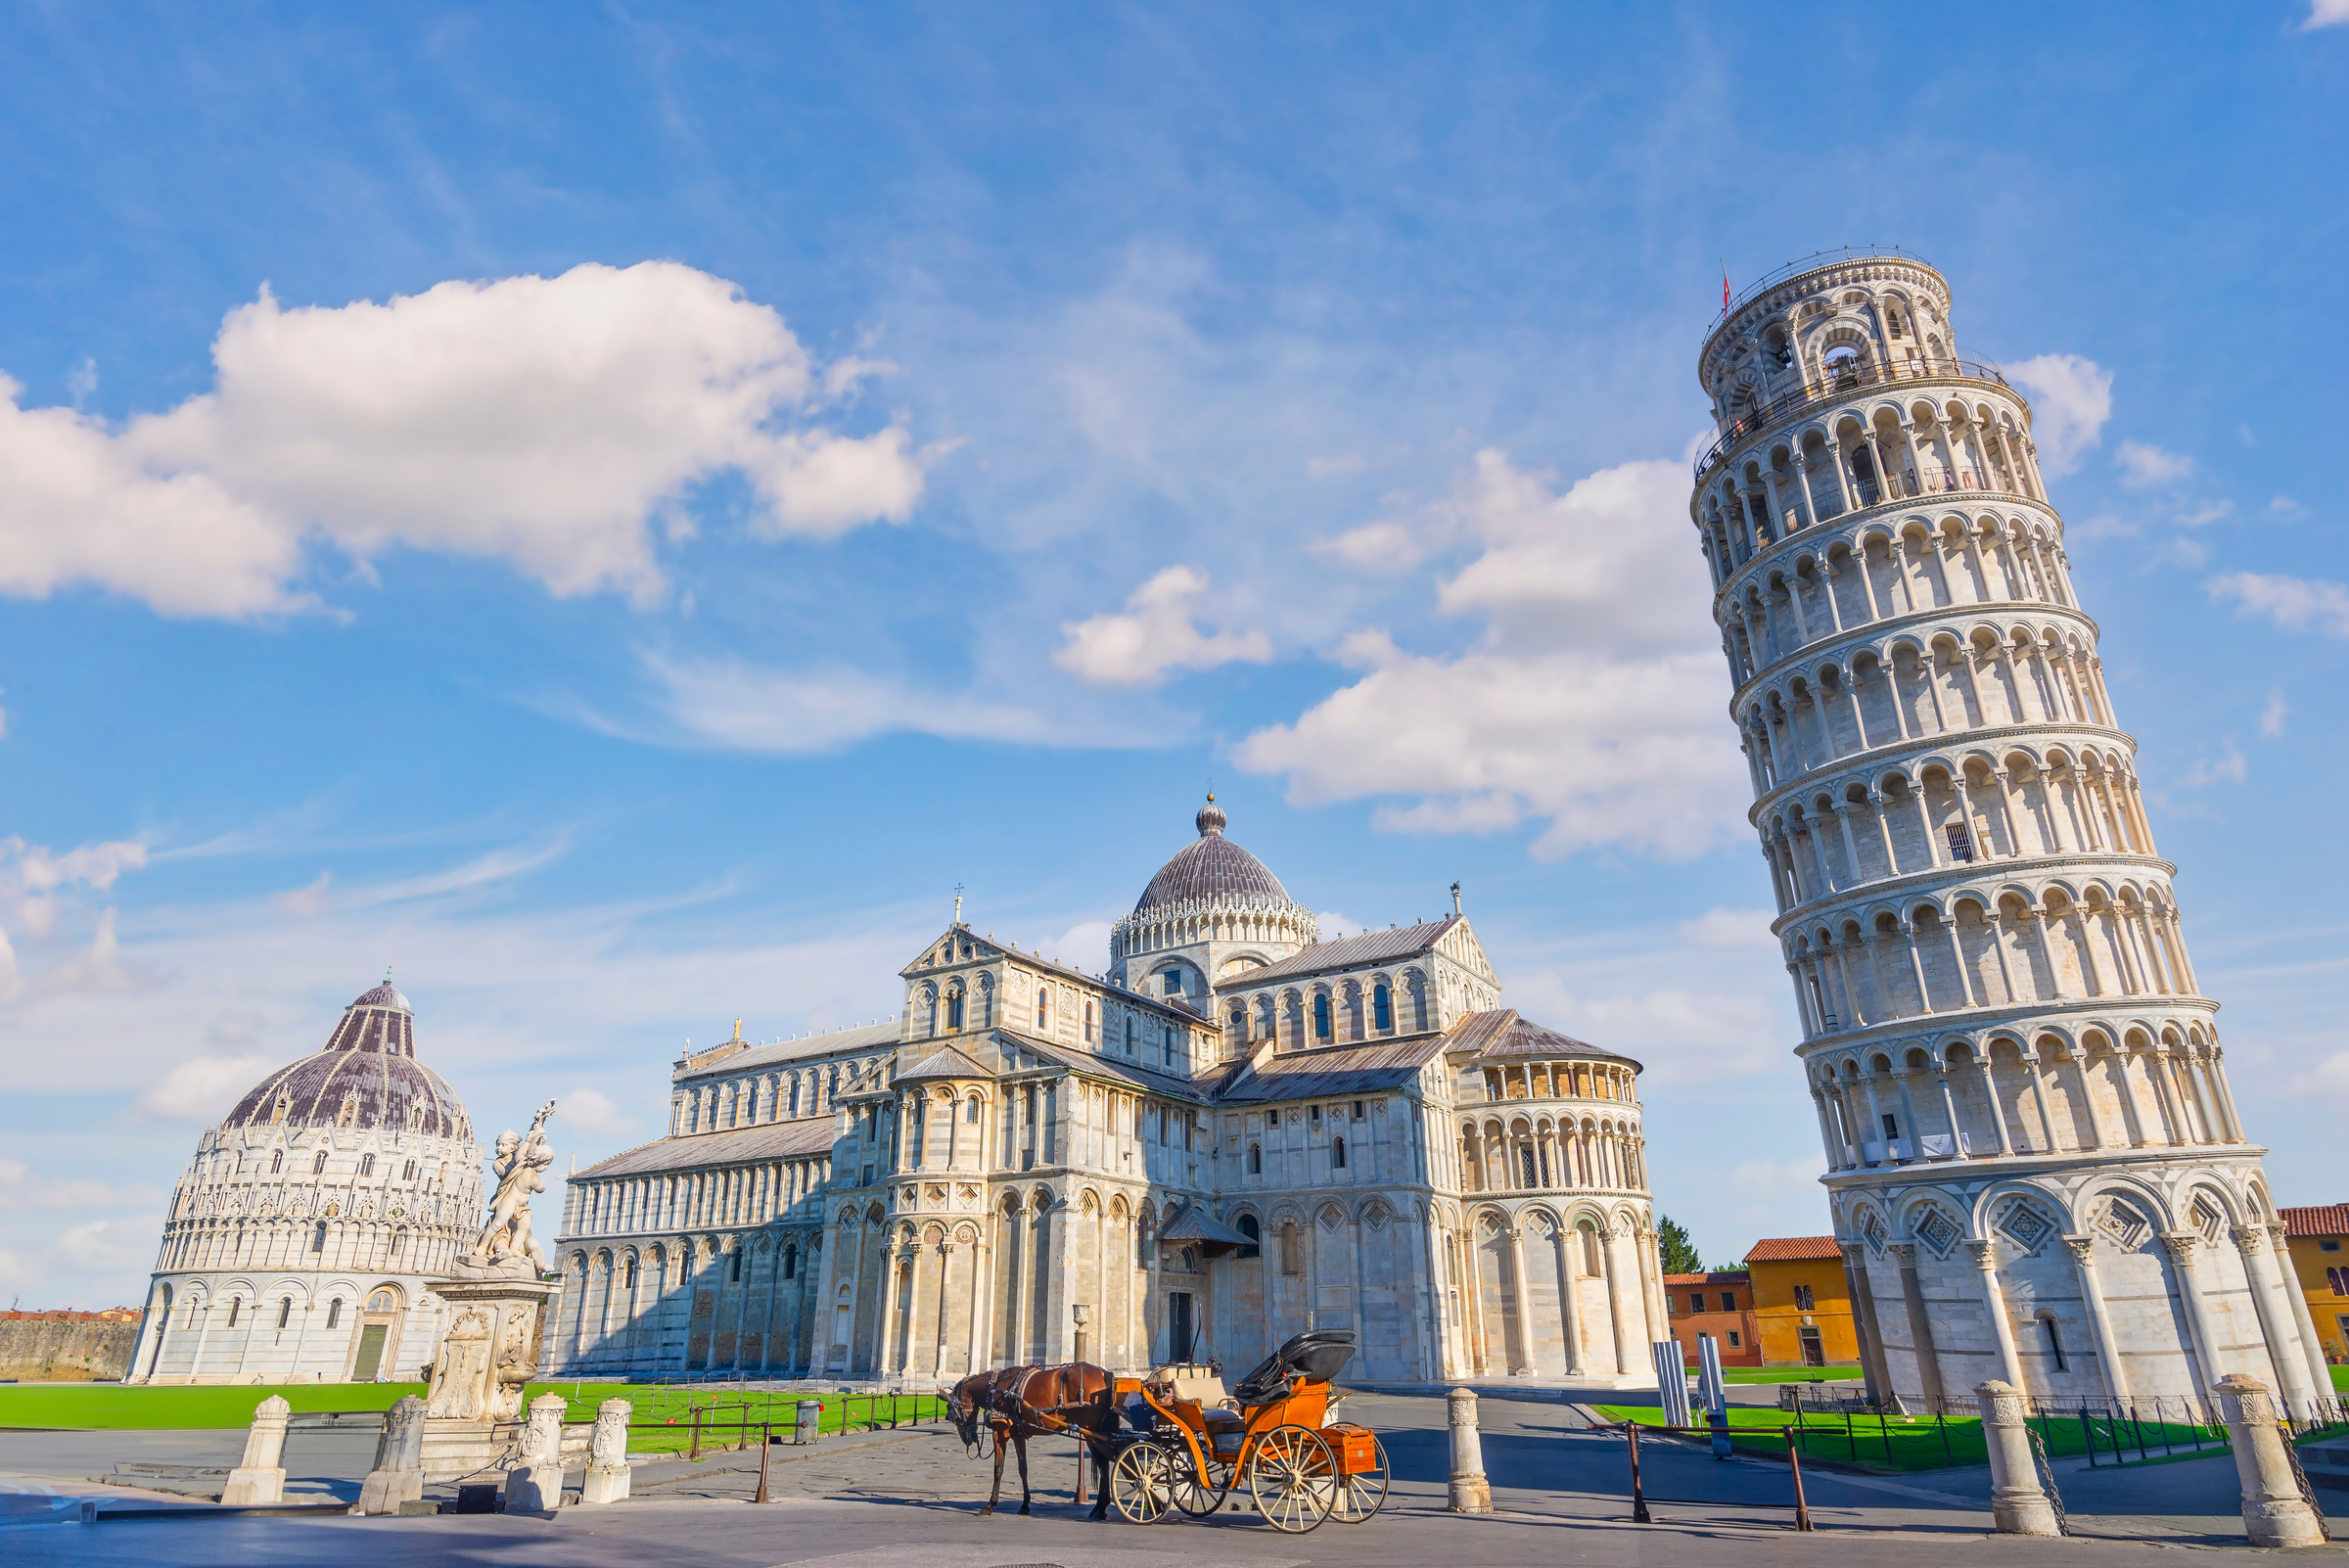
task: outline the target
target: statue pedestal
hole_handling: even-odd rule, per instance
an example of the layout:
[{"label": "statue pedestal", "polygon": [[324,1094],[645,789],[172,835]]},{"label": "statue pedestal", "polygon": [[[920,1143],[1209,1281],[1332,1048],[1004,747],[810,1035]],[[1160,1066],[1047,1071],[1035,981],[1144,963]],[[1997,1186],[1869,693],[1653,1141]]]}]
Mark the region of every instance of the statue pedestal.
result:
[{"label": "statue pedestal", "polygon": [[525,1384],[538,1371],[543,1318],[560,1286],[526,1274],[505,1278],[454,1278],[431,1281],[426,1287],[449,1306],[449,1326],[436,1350],[428,1394],[422,1452],[424,1477],[439,1483],[510,1466],[515,1460],[522,1429],[521,1398]]}]

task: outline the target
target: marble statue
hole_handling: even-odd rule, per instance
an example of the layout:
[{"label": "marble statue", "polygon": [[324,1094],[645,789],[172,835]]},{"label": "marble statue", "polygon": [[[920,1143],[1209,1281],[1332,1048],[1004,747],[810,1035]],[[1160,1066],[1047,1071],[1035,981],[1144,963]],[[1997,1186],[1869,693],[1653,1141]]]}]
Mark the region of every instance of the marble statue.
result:
[{"label": "marble statue", "polygon": [[526,1137],[508,1130],[497,1139],[492,1168],[498,1179],[487,1222],[472,1253],[455,1261],[453,1271],[460,1277],[481,1278],[510,1277],[535,1279],[547,1269],[543,1253],[531,1233],[530,1194],[545,1191],[544,1173],[553,1164],[554,1154],[545,1141],[543,1129],[556,1103],[550,1100],[535,1115]]}]

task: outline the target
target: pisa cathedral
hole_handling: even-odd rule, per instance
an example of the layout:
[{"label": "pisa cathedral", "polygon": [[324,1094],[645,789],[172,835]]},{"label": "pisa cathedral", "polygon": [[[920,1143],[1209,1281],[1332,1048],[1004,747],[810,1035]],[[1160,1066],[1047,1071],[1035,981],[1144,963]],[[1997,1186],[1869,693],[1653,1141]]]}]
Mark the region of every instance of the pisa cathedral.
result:
[{"label": "pisa cathedral", "polygon": [[1246,1365],[1308,1326],[1357,1331],[1357,1376],[1404,1381],[1513,1376],[1639,1383],[1651,1342],[1669,1336],[1643,1156],[1636,1062],[1534,1024],[1499,1004],[1500,983],[1462,914],[1328,940],[1264,864],[1232,841],[1211,796],[1189,844],[1165,864],[1113,934],[1109,972],[1092,977],[978,934],[958,918],[900,972],[904,1009],[890,1023],[762,1045],[736,1038],[675,1062],[668,1135],[573,1175],[556,1250],[565,1287],[548,1344],[554,1374],[592,1376],[766,1375],[926,1382],[994,1365],[1084,1359],[1122,1369],[1202,1359]]},{"label": "pisa cathedral", "polygon": [[2035,1395],[2201,1397],[2221,1375],[2248,1371],[2298,1407],[2331,1392],[2317,1334],[2282,1259],[2282,1224],[2228,1084],[2214,1003],[2198,990],[2166,862],[2151,840],[2129,735],[2121,731],[2035,458],[2029,405],[1994,368],[1960,358],[1947,282],[1932,268],[1899,254],[1851,254],[1768,278],[1724,313],[1698,358],[1722,435],[1697,461],[1691,513],[1707,562],[1756,804],[1751,813],[1780,911],[1775,925],[1804,1025],[1799,1053],[1815,1104],[1871,1393],[1930,1401],[1999,1377]]}]

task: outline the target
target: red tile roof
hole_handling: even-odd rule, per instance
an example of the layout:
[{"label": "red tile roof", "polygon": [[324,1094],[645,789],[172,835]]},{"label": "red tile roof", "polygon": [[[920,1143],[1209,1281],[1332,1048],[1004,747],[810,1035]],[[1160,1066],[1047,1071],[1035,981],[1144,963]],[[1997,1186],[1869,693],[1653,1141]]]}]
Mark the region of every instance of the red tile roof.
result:
[{"label": "red tile roof", "polygon": [[2292,1208],[2282,1208],[2278,1211],[2285,1225],[2287,1237],[2328,1237],[2349,1236],[2349,1203]]},{"label": "red tile roof", "polygon": [[1750,1283],[1750,1276],[1745,1270],[1716,1270],[1704,1273],[1668,1273],[1662,1276],[1666,1285],[1741,1284]]},{"label": "red tile roof", "polygon": [[1833,1235],[1761,1239],[1750,1249],[1744,1261],[1749,1265],[1759,1262],[1828,1260],[1841,1259],[1840,1249]]}]

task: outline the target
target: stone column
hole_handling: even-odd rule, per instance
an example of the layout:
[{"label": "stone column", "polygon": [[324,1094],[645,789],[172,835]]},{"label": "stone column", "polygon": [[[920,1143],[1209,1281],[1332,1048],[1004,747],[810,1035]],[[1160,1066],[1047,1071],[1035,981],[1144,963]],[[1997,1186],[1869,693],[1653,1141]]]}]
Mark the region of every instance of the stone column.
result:
[{"label": "stone column", "polygon": [[1450,1509],[1455,1513],[1480,1514],[1492,1512],[1491,1493],[1482,1462],[1476,1393],[1468,1388],[1454,1388],[1448,1395],[1451,1447],[1450,1478],[1448,1499]]},{"label": "stone column", "polygon": [[939,1264],[938,1313],[936,1325],[934,1360],[930,1375],[936,1380],[945,1375],[944,1365],[950,1317],[949,1305],[952,1256],[955,1249],[953,1241],[942,1238],[938,1248]]},{"label": "stone column", "polygon": [[1992,1239],[1966,1242],[1980,1274],[1986,1308],[1996,1335],[2002,1368],[2005,1375],[2004,1387],[2022,1391],[2027,1386],[2022,1375],[2012,1329],[1997,1275],[1997,1243]]},{"label": "stone column", "polygon": [[1632,1348],[1628,1341],[1622,1299],[1622,1272],[1618,1260],[1618,1247],[1622,1237],[1622,1225],[1611,1221],[1602,1233],[1602,1256],[1618,1376],[1629,1375],[1634,1367]]},{"label": "stone column", "polygon": [[993,1316],[991,1249],[983,1234],[971,1246],[971,1273],[970,1315],[966,1375],[985,1369],[983,1335]]},{"label": "stone column", "polygon": [[2126,1369],[2095,1264],[2093,1234],[2067,1235],[2061,1238],[2072,1254],[2084,1300],[2088,1308],[2106,1392],[2115,1401],[2127,1400],[2131,1395]]},{"label": "stone column", "polygon": [[2006,1383],[1993,1379],[1976,1387],[1992,1472],[1993,1515],[1999,1532],[2048,1537],[2061,1534],[2053,1508],[2041,1485],[2036,1459],[2031,1448],[2023,1400],[2018,1390]]},{"label": "stone column", "polygon": [[580,1502],[584,1504],[604,1504],[624,1500],[629,1495],[631,1472],[626,1459],[626,1428],[633,1409],[629,1402],[616,1398],[601,1402],[590,1439],[588,1463],[584,1473]]},{"label": "stone column", "polygon": [[2216,1357],[2216,1340],[2212,1333],[2199,1284],[2196,1263],[2197,1244],[2203,1239],[2193,1230],[2161,1231],[2160,1238],[2170,1254],[2177,1277],[2180,1295],[2186,1308],[2194,1358],[2206,1378],[2221,1373]]},{"label": "stone column", "polygon": [[1890,1398],[1892,1389],[1884,1358],[1871,1290],[1865,1267],[1864,1242],[1839,1243],[1847,1277],[1847,1293],[1854,1306],[1855,1328],[1861,1352],[1866,1395],[1872,1404],[1882,1405]]},{"label": "stone column", "polygon": [[2247,1374],[2235,1373],[2220,1379],[2212,1388],[2229,1430],[2241,1489],[2241,1509],[2250,1545],[2263,1547],[2318,1546],[2326,1543],[2325,1529],[2301,1492],[2284,1437],[2279,1430],[2279,1414],[2267,1386]]},{"label": "stone column", "polygon": [[2324,1397],[2332,1397],[2329,1369],[2324,1358],[2322,1341],[2315,1327],[2304,1291],[2300,1288],[2289,1253],[2284,1224],[2271,1222],[2267,1226],[2280,1273],[2284,1294],[2292,1312],[2313,1385]]},{"label": "stone column", "polygon": [[1504,1232],[1508,1243],[1511,1273],[1511,1295],[1515,1306],[1516,1343],[1510,1350],[1516,1364],[1508,1369],[1514,1375],[1535,1375],[1538,1371],[1533,1349],[1532,1315],[1522,1225],[1511,1224]]},{"label": "stone column", "polygon": [[230,1472],[221,1500],[226,1507],[274,1504],[282,1502],[285,1472],[281,1461],[291,1408],[289,1402],[280,1396],[271,1396],[258,1403],[240,1465]]},{"label": "stone column", "polygon": [[519,1464],[507,1474],[505,1486],[506,1512],[553,1512],[563,1504],[563,1466],[560,1453],[562,1424],[567,1403],[560,1395],[546,1394],[530,1401],[526,1425],[520,1439]]},{"label": "stone column", "polygon": [[403,1503],[421,1500],[423,1481],[423,1442],[426,1403],[412,1394],[399,1399],[387,1414],[386,1424],[377,1449],[373,1467],[364,1482],[356,1513],[371,1516],[398,1514]]},{"label": "stone column", "polygon": [[[2232,1234],[2237,1246],[2262,1331],[2287,1411],[2308,1407],[2318,1396],[2319,1389],[2308,1386],[2305,1362],[2296,1335],[2297,1325],[2287,1309],[2280,1309],[2275,1298],[2277,1286],[2268,1246],[2268,1230],[2264,1224],[2234,1225]],[[2322,1391],[2330,1393],[2328,1376]]]},{"label": "stone column", "polygon": [[1916,1246],[1912,1243],[1895,1243],[1889,1249],[1898,1264],[1914,1354],[1918,1368],[1922,1394],[1929,1401],[1940,1401],[1945,1393],[1928,1310],[1922,1294],[1916,1260]]}]

